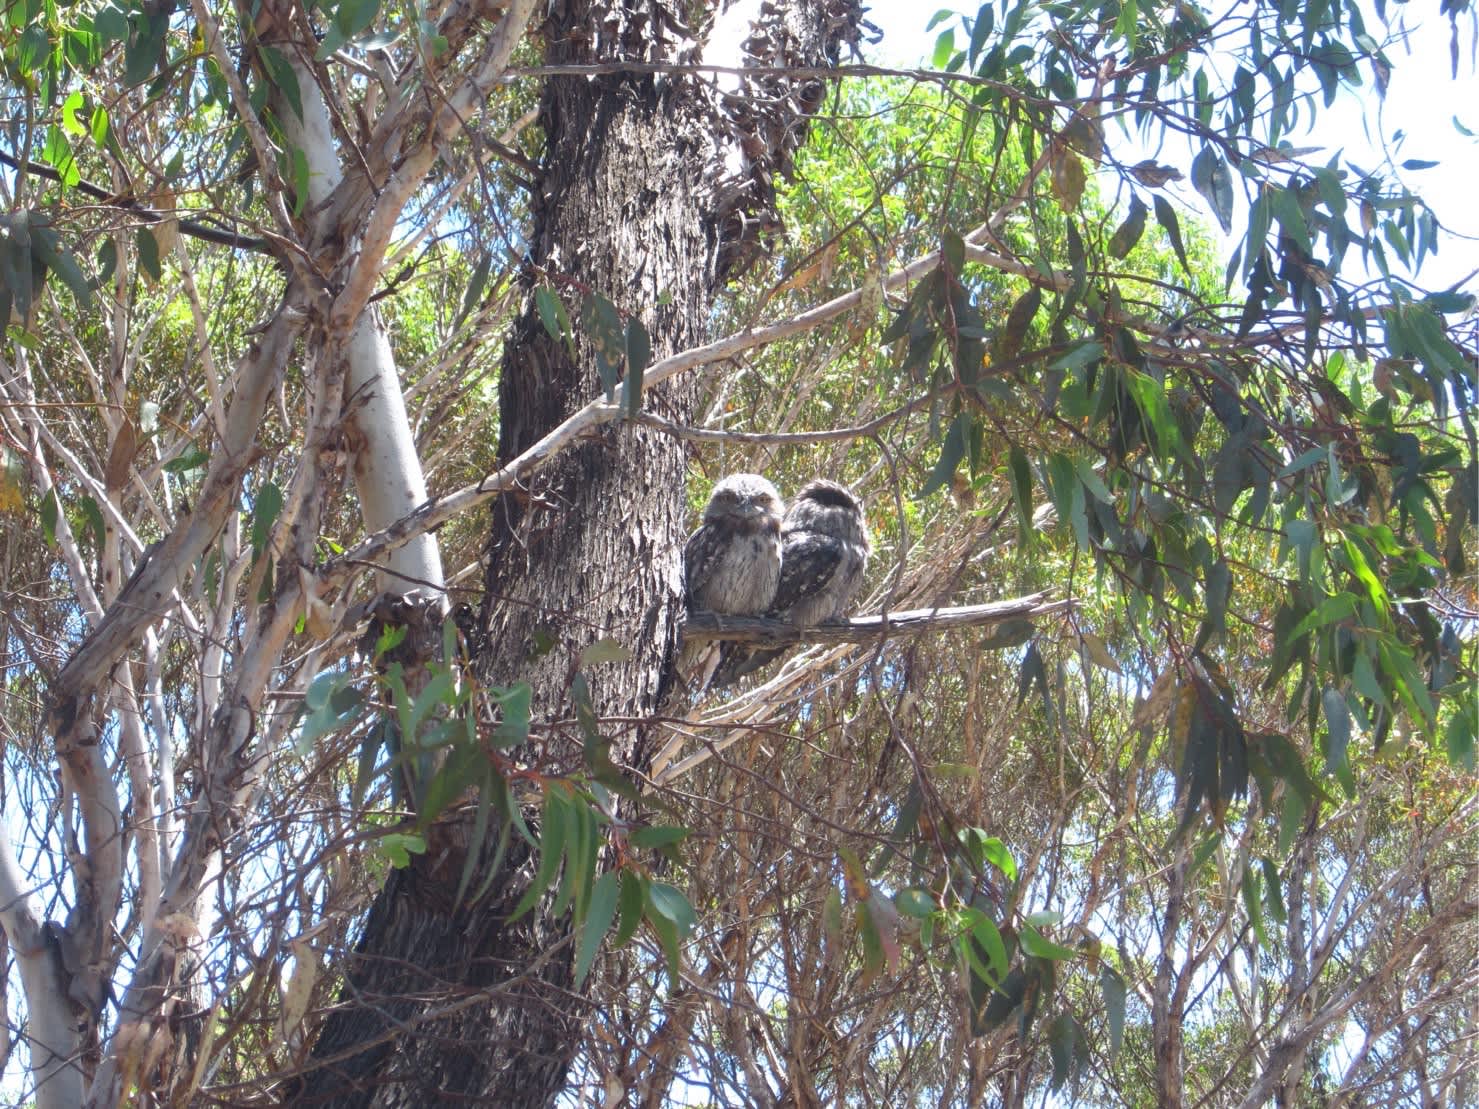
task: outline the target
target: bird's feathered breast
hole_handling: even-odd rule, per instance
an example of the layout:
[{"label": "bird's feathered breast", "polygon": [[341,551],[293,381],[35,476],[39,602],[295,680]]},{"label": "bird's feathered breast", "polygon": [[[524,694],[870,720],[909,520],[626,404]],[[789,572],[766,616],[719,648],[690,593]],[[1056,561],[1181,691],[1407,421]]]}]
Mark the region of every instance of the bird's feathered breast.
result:
[{"label": "bird's feathered breast", "polygon": [[704,609],[723,614],[753,614],[764,611],[773,601],[780,578],[780,532],[778,519],[765,520],[713,521],[706,523],[693,533],[685,548],[685,582],[690,609]]},{"label": "bird's feathered breast", "polygon": [[807,626],[842,616],[861,584],[870,546],[858,503],[844,490],[837,494],[830,486],[820,489],[809,487],[793,505],[782,532],[782,572],[772,612],[779,618]]}]

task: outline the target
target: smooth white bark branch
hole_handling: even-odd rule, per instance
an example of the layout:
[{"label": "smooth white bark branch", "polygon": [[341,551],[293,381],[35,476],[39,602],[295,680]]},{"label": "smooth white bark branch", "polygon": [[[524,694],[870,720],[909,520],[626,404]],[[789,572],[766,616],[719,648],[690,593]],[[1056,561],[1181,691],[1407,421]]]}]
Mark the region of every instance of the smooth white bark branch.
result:
[{"label": "smooth white bark branch", "polygon": [[[382,323],[367,305],[367,294],[355,317],[347,340],[336,341],[336,333],[330,325],[328,349],[316,362],[321,372],[332,373],[336,346],[347,363],[347,396],[329,399],[348,408],[346,444],[352,455],[351,467],[366,531],[375,532],[410,512],[428,496],[424,476],[406,410],[397,366]],[[302,118],[281,104],[279,109],[289,141],[302,152],[309,165],[308,209],[322,212],[344,179],[326,101],[311,69],[294,54],[288,55],[299,84]],[[387,591],[405,591],[408,579],[438,591],[444,584],[439,548],[433,535],[423,534],[390,557],[379,585]],[[366,267],[366,248],[361,246],[356,274],[372,270],[378,280],[379,267]],[[317,455],[305,452],[303,479],[317,481],[306,469],[317,465]],[[288,506],[278,531],[296,516],[297,503]],[[317,238],[327,237],[321,226]]]},{"label": "smooth white bark branch", "polygon": [[74,1109],[81,1102],[83,1076],[76,1059],[78,1047],[65,994],[57,986],[66,979],[59,954],[47,939],[40,912],[24,880],[4,823],[0,820],[0,923],[4,928],[19,971],[29,1013],[27,1028],[30,1063],[38,1109]]}]

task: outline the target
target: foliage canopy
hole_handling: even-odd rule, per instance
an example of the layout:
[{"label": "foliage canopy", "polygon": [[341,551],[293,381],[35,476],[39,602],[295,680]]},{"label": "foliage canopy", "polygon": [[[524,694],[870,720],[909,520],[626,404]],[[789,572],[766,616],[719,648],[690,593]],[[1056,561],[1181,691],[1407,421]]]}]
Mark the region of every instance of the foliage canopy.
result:
[{"label": "foliage canopy", "polygon": [[[1343,89],[1379,97],[1404,71],[1391,50],[1407,12],[1350,3],[995,2],[938,16],[930,70],[758,65],[759,42],[814,4],[793,0],[757,16],[732,80],[731,15],[579,4],[599,65],[568,65],[556,13],[524,35],[530,4],[266,3],[253,11],[140,0],[17,0],[0,28],[7,116],[0,139],[0,514],[5,822],[0,831],[0,920],[9,943],[7,1085],[36,1095],[251,1103],[290,1095],[331,1012],[352,1001],[349,953],[392,869],[438,874],[453,910],[554,923],[531,974],[565,973],[567,1004],[591,1019],[558,1068],[568,1096],[614,1104],[1018,1104],[1065,1087],[1090,1104],[1463,1102],[1473,1083],[1475,782],[1479,332],[1472,287],[1424,288],[1421,266],[1452,242],[1407,178],[1427,162],[1360,168],[1300,145]],[[720,474],[763,470],[788,490],[821,473],[863,493],[876,550],[862,613],[933,612],[923,633],[821,635],[745,685],[630,718],[601,699],[622,666],[665,676],[674,644],[614,638],[598,601],[575,643],[553,632],[528,654],[568,659],[557,698],[522,674],[483,667],[502,597],[477,595],[490,500],[523,496],[536,469],[580,442],[643,432],[691,442],[694,480],[662,495],[695,508]],[[610,244],[539,241],[559,116],[540,95],[560,81],[594,81],[613,105],[700,87],[714,137],[668,155],[727,167],[697,205],[723,295],[690,308],[717,341],[688,351],[673,338],[678,281],[651,302],[580,278],[579,257]],[[576,414],[512,462],[500,391],[534,328],[583,368]],[[764,162],[768,104],[811,119],[795,161]],[[641,541],[658,523],[603,514],[556,524]],[[1027,596],[1011,617],[934,611]],[[660,388],[702,374],[688,413]],[[411,461],[377,455],[378,437],[404,433]],[[1454,31],[1475,26],[1470,5],[1443,0]],[[430,548],[431,579],[395,559]],[[455,1012],[455,981],[424,1004]]]}]

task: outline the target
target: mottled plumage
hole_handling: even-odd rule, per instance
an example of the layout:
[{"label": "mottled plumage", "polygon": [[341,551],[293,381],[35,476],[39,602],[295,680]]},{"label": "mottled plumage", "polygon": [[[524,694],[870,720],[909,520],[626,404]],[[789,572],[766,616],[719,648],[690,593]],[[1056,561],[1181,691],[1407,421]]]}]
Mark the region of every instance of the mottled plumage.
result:
[{"label": "mottled plumage", "polygon": [[758,615],[772,604],[781,577],[780,533],[783,503],[773,484],[757,474],[739,474],[726,477],[715,486],[705,510],[702,524],[690,537],[685,548],[685,583],[689,608],[725,614]]},{"label": "mottled plumage", "polygon": [[806,627],[842,616],[861,585],[871,547],[860,503],[845,486],[821,478],[808,483],[797,495],[784,518],[781,530],[781,579],[769,614]]},{"label": "mottled plumage", "polygon": [[[706,610],[725,615],[759,615],[772,606],[781,577],[780,535],[783,503],[773,483],[756,474],[735,474],[716,483],[704,512],[703,523],[689,538],[684,551],[686,600],[689,611]],[[719,660],[718,644],[705,644],[683,648],[677,668],[688,688],[695,693],[704,689]]]},{"label": "mottled plumage", "polygon": [[[781,526],[781,572],[777,592],[766,615],[802,626],[810,626],[844,616],[861,585],[871,549],[860,501],[843,485],[820,478],[805,485],[792,501]],[[754,650],[735,648],[727,652],[714,680],[719,686],[758,669],[783,653],[784,649]]]}]

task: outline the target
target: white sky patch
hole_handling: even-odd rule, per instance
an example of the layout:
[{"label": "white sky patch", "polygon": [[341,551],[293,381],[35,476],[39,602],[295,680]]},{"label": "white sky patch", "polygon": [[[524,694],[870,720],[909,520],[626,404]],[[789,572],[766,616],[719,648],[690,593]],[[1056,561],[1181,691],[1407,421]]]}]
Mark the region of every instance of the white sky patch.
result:
[{"label": "white sky patch", "polygon": [[[702,49],[702,64],[739,68],[746,62],[742,44],[749,36],[751,25],[759,19],[761,0],[735,0],[717,15]],[[738,75],[727,73],[711,75],[722,92],[735,92],[740,84]]]},{"label": "white sky patch", "polygon": [[[761,0],[736,0],[718,13],[702,47],[701,56],[702,64],[736,68],[743,68],[747,56],[742,47],[749,35],[751,26],[759,17]],[[743,176],[748,167],[748,160],[737,142],[730,141],[723,143],[722,158],[726,174],[734,179]],[[722,95],[736,94],[742,86],[738,74],[721,72],[707,75]]]}]

